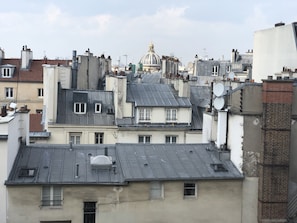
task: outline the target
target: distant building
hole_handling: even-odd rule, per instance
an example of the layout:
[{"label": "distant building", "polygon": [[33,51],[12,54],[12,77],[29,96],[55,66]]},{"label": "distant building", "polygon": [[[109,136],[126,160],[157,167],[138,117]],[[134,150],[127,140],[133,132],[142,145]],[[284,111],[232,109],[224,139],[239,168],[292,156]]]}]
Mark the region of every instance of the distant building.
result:
[{"label": "distant building", "polygon": [[43,74],[42,65],[44,64],[60,66],[68,65],[70,61],[64,60],[51,60],[46,58],[40,59],[33,59],[33,53],[31,49],[27,48],[27,46],[23,46],[21,53],[21,58],[16,59],[14,58],[4,58],[4,51],[0,49],[0,104],[5,104],[9,105],[12,101],[17,104],[27,105],[27,108],[30,109],[30,113],[42,113],[43,107],[43,98],[44,94],[43,81]]},{"label": "distant building", "polygon": [[223,60],[205,59],[201,58],[197,55],[195,56],[193,76],[197,79],[199,85],[210,85],[211,81],[224,80],[232,80],[242,81],[251,80],[252,73],[252,69],[253,53],[250,49],[247,53],[241,54],[236,50],[233,49],[231,55],[231,60]]},{"label": "distant building", "polygon": [[297,62],[296,35],[297,23],[295,22],[290,24],[278,23],[272,28],[256,31],[254,34],[254,45],[253,74],[253,79],[258,82],[270,75],[282,77],[297,78]]},{"label": "distant building", "polygon": [[151,43],[149,46],[149,49],[147,53],[141,58],[139,62],[141,71],[150,72],[160,71],[161,69],[161,61],[160,57],[156,52],[155,54],[154,44]]}]

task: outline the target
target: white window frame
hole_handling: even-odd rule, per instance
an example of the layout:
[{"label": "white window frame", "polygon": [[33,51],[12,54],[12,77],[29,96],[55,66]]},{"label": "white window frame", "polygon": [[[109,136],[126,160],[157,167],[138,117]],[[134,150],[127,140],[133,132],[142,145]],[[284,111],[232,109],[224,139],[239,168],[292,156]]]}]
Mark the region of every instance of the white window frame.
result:
[{"label": "white window frame", "polygon": [[165,138],[165,143],[168,144],[176,144],[177,143],[177,139],[178,137],[174,135],[166,135]]},{"label": "white window frame", "polygon": [[139,108],[139,121],[142,122],[146,122],[151,120],[151,109],[149,108]]},{"label": "white window frame", "polygon": [[177,120],[177,109],[173,108],[169,108],[171,109],[166,109],[166,122],[176,122]]},{"label": "white window frame", "polygon": [[[196,198],[197,196],[197,190],[198,188],[197,183],[193,182],[185,182],[184,185],[183,190],[184,198]],[[190,193],[190,192],[194,190],[194,193]]]},{"label": "white window frame", "polygon": [[219,72],[219,65],[214,65],[212,68],[212,75],[214,76],[218,76]]},{"label": "white window frame", "polygon": [[101,103],[95,103],[95,113],[101,113],[102,107]]},{"label": "white window frame", "polygon": [[150,199],[153,200],[163,199],[164,197],[164,190],[162,182],[158,181],[153,181],[151,182],[150,183]]},{"label": "white window frame", "polygon": [[1,69],[2,77],[3,78],[11,78],[12,76],[12,69],[10,68],[5,67]]},{"label": "white window frame", "polygon": [[5,87],[5,97],[8,98],[14,98],[13,92],[13,88],[11,87]]},{"label": "white window frame", "polygon": [[63,198],[63,188],[60,186],[43,186],[41,190],[41,206],[45,207],[48,206],[62,206]]},{"label": "white window frame", "polygon": [[104,133],[102,132],[95,132],[94,136],[95,134],[95,144],[103,144],[104,142]]},{"label": "white window frame", "polygon": [[74,105],[74,113],[77,114],[86,114],[87,106],[87,104],[83,102],[75,102]]},{"label": "white window frame", "polygon": [[151,143],[151,136],[149,135],[139,135],[138,138],[138,143],[149,144]]},{"label": "white window frame", "polygon": [[76,144],[81,144],[81,141],[82,133],[77,132],[77,133],[72,132],[70,133],[69,134],[69,143]]},{"label": "white window frame", "polygon": [[45,89],[41,88],[36,89],[38,90],[38,96],[39,98],[43,98],[44,94],[44,90]]}]

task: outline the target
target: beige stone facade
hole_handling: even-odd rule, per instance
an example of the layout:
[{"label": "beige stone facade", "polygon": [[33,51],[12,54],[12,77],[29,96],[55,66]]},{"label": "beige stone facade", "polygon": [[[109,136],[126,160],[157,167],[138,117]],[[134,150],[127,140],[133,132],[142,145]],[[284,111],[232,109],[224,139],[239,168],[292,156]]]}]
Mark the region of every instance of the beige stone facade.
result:
[{"label": "beige stone facade", "polygon": [[102,222],[115,223],[121,222],[126,223],[143,222],[147,223],[164,222],[178,223],[183,222],[191,223],[202,222],[208,223],[219,222],[237,223],[241,221],[241,205],[242,181],[220,181],[214,180],[210,181],[197,181],[197,196],[189,199],[184,198],[183,193],[183,182],[163,182],[163,199],[155,200],[151,200],[149,195],[150,193],[149,182],[130,183],[125,186],[70,186],[63,186],[63,202],[62,206],[56,207],[42,207],[40,202],[41,198],[41,186],[8,186],[9,201],[8,218],[7,223],[23,222],[23,223],[55,221],[68,221],[72,223],[79,223],[83,222],[84,211],[83,207],[84,203],[89,201],[96,202],[96,223]]}]

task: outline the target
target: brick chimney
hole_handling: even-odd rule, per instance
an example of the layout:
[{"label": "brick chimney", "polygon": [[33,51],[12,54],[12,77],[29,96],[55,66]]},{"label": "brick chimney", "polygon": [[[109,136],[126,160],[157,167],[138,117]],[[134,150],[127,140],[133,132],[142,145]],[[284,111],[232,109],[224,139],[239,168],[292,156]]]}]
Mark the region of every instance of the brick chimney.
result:
[{"label": "brick chimney", "polygon": [[267,80],[263,80],[263,89],[262,93],[263,111],[262,138],[261,153],[259,167],[258,208],[258,223],[269,222],[280,222],[285,223],[287,218],[288,193],[289,173],[289,156],[290,146],[291,124],[291,118],[293,94],[293,80],[284,80],[280,79],[274,80],[270,78]]}]

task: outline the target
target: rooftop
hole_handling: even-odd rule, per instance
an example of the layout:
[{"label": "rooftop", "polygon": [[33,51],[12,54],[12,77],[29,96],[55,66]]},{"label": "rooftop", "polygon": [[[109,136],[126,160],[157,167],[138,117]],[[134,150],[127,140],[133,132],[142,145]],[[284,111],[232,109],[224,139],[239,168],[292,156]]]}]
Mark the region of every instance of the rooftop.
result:
[{"label": "rooftop", "polygon": [[[243,177],[230,160],[219,160],[218,157],[210,144],[127,144],[105,145],[62,145],[37,144],[21,147],[19,151],[12,170],[8,179],[5,185],[31,185],[54,184],[72,184],[79,185],[98,184],[111,185],[124,184],[135,181],[160,181],[211,180],[227,180],[225,179],[239,180]],[[106,151],[111,159],[113,164],[111,168],[107,169],[102,169],[93,167],[90,162],[90,156],[106,155]]]}]

